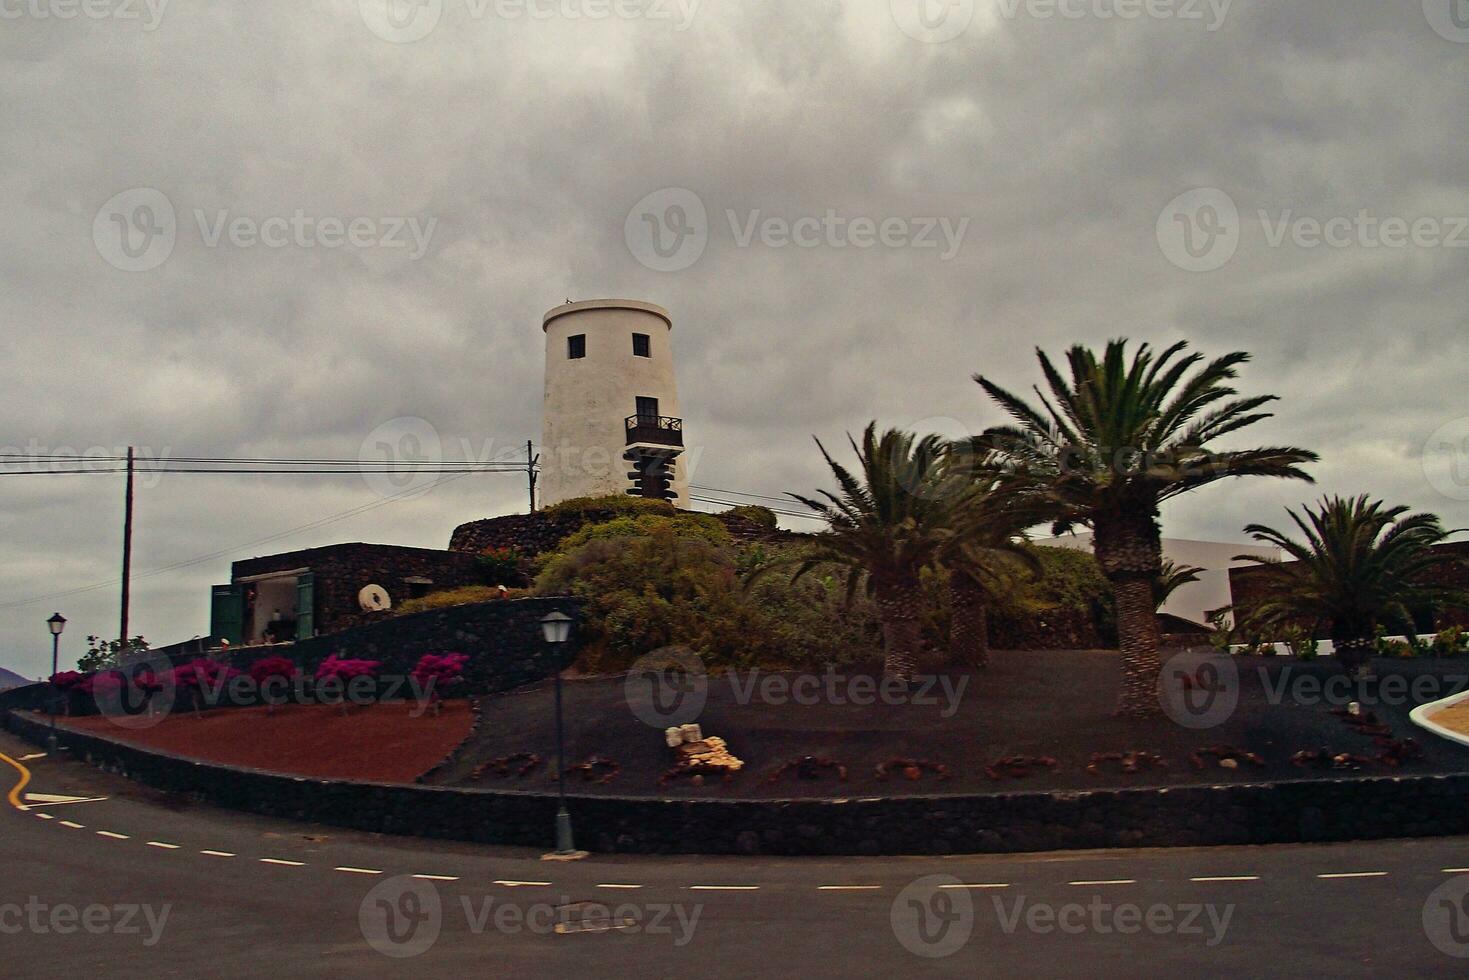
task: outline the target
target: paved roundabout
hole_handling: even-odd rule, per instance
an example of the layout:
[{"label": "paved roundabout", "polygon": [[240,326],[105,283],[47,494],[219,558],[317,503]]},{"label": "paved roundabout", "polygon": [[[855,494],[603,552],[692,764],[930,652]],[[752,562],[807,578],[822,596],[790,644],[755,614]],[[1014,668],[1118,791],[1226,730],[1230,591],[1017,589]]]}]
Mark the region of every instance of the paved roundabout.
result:
[{"label": "paved roundabout", "polygon": [[941,975],[1174,975],[1462,976],[1469,959],[1469,849],[1462,837],[1327,845],[1076,852],[1014,856],[807,859],[597,856],[575,863],[547,863],[532,851],[386,837],[248,816],[150,790],[3,736],[0,762],[10,786],[1,846],[6,874],[0,905],[7,976],[28,977],[91,969],[113,976],[386,974],[412,968],[545,976],[637,971],[652,974],[840,976],[899,971]]}]

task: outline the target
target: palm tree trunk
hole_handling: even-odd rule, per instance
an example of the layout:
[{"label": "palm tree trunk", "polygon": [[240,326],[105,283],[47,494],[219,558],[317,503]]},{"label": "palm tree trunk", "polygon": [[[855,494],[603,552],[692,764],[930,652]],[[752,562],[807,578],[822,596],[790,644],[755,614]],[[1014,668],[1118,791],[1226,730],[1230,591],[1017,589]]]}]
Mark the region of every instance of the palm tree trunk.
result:
[{"label": "palm tree trunk", "polygon": [[1113,515],[1095,522],[1094,552],[1112,586],[1115,598],[1123,677],[1117,712],[1124,717],[1146,718],[1161,714],[1162,709],[1157,690],[1161,666],[1159,654],[1159,633],[1154,587],[1161,570],[1161,541],[1154,511]]},{"label": "palm tree trunk", "polygon": [[988,665],[988,652],[987,593],[967,576],[955,573],[950,577],[949,594],[951,610],[949,659],[952,665],[982,667]]},{"label": "palm tree trunk", "polygon": [[1152,582],[1145,577],[1123,577],[1112,581],[1117,607],[1117,617],[1123,676],[1117,713],[1126,717],[1151,717],[1161,712],[1161,706],[1156,692],[1161,666],[1158,650],[1159,640]]},{"label": "palm tree trunk", "polygon": [[884,676],[906,681],[911,679],[919,659],[921,642],[921,626],[920,622],[921,594],[917,584],[888,584],[875,590],[875,601],[884,639]]},{"label": "palm tree trunk", "polygon": [[1333,640],[1335,654],[1342,668],[1350,675],[1355,677],[1361,674],[1370,662],[1375,650],[1375,639],[1361,636]]}]

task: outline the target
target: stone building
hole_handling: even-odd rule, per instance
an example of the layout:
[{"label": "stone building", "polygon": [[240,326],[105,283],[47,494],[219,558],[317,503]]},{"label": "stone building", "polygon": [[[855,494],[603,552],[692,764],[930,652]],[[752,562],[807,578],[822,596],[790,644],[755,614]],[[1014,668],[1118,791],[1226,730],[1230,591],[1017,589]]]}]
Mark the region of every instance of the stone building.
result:
[{"label": "stone building", "polygon": [[[233,563],[230,582],[212,588],[210,636],[237,644],[300,639],[357,625],[408,599],[440,589],[476,584],[479,580],[474,554],[378,544],[348,543],[243,560]],[[363,592],[370,585],[379,588],[364,598]]]}]

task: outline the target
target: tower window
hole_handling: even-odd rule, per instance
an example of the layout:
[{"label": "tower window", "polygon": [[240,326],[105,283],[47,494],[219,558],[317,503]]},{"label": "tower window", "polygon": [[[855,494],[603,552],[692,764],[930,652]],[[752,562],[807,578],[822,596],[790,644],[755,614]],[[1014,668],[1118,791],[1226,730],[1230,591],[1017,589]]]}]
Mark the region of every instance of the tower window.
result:
[{"label": "tower window", "polygon": [[568,337],[568,359],[580,359],[586,356],[586,335],[573,335]]},{"label": "tower window", "polygon": [[648,334],[632,333],[633,351],[635,356],[647,358],[651,356],[650,351],[650,338]]}]

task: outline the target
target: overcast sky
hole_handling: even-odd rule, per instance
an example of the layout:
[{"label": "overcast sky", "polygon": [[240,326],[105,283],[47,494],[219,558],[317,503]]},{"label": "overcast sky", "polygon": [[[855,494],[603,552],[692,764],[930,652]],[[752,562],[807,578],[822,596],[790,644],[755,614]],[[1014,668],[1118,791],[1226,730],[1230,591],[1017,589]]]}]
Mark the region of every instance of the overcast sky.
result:
[{"label": "overcast sky", "polygon": [[[1166,511],[1166,535],[1226,540],[1320,493],[1372,492],[1469,526],[1469,404],[1464,385],[1469,301],[1469,15],[1446,0],[1037,0],[799,0],[424,0],[420,1],[0,0],[1,315],[9,339],[0,366],[1,442],[9,453],[114,451],[133,443],[148,458],[206,455],[357,458],[383,435],[437,434],[443,459],[482,458],[540,438],[542,313],[568,298],[635,297],[668,307],[695,483],[757,493],[808,490],[825,482],[812,434],[832,443],[869,421],[954,433],[1000,421],[969,376],[978,371],[1018,389],[1038,379],[1033,350],[1118,337],[1254,353],[1242,389],[1282,395],[1277,416],[1236,443],[1293,443],[1319,450],[1318,486],[1242,482],[1208,489]],[[138,495],[133,627],[157,645],[208,631],[208,586],[227,580],[231,560],[347,540],[444,547],[455,524],[525,507],[521,477],[470,475],[403,501],[356,473],[341,479],[172,475],[146,480]],[[70,618],[63,658],[80,653],[87,632],[116,634],[122,480],[102,474],[0,479],[0,664],[34,676],[49,668],[45,618],[58,609]],[[265,540],[376,503],[354,516]]]}]

